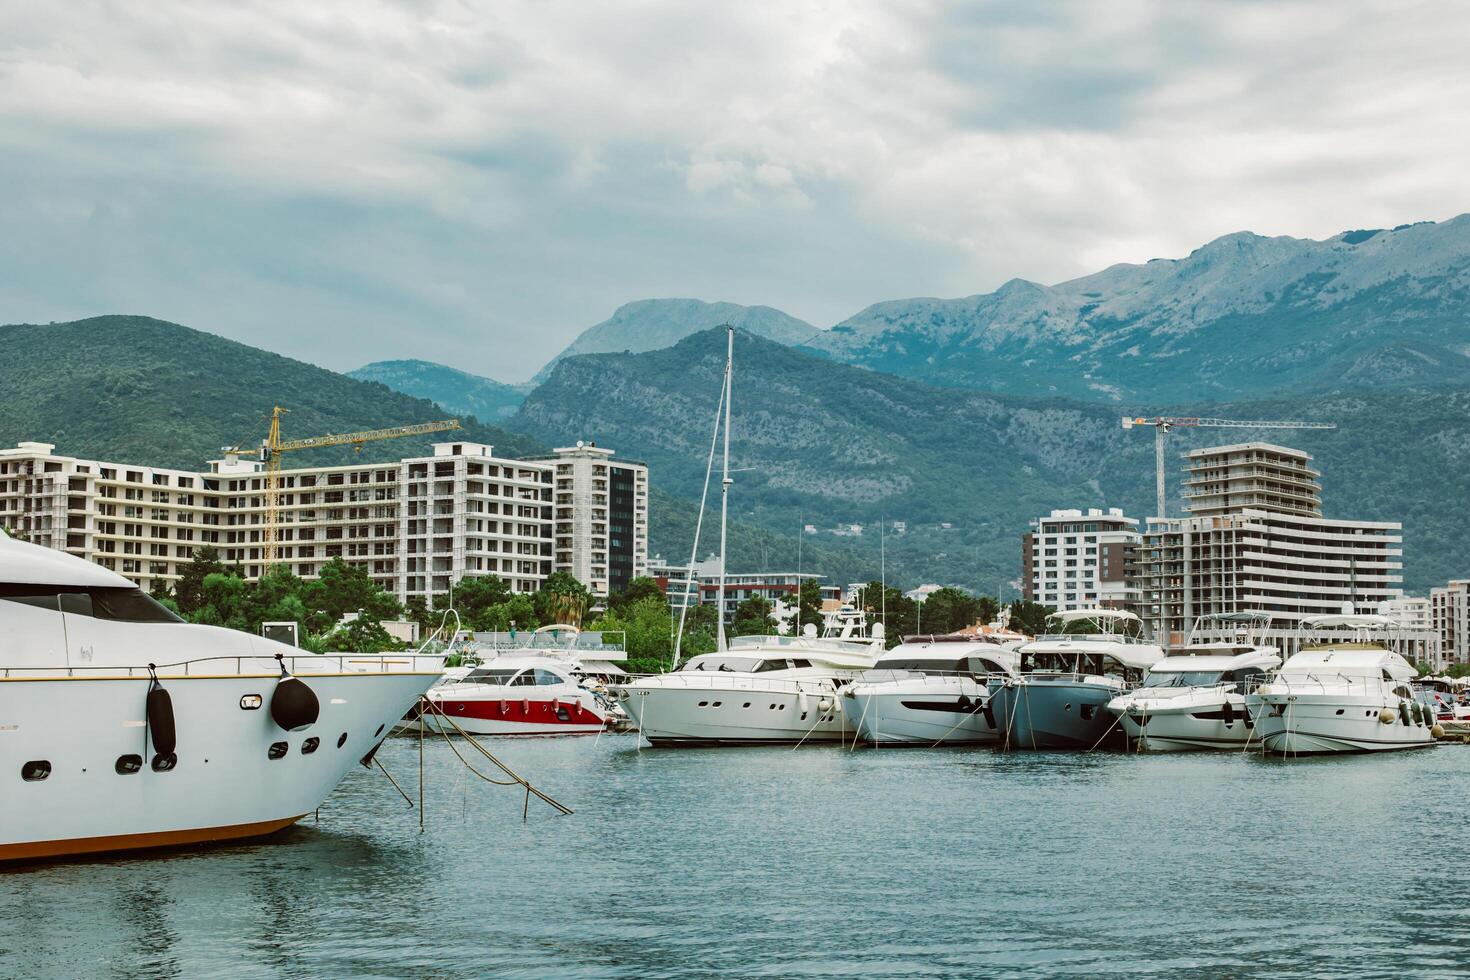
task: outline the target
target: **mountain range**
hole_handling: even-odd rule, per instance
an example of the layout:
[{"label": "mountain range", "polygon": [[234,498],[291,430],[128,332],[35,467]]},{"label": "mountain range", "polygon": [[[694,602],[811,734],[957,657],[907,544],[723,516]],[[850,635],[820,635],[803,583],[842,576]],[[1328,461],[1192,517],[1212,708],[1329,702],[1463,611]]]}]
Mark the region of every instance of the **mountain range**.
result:
[{"label": "mountain range", "polygon": [[[799,530],[811,523],[820,533],[807,541],[859,543],[873,578],[883,565],[896,581],[954,583],[992,591],[1019,571],[1019,537],[1031,519],[1054,508],[1121,506],[1135,518],[1152,512],[1153,441],[1148,430],[1123,430],[1116,407],[1106,403],[939,388],[892,375],[828,362],[816,355],[743,333],[737,338],[733,409],[731,513],[743,522],[776,530],[788,542],[780,556],[791,562]],[[1209,414],[1246,419],[1299,415],[1338,423],[1336,431],[1174,430],[1170,452],[1226,442],[1258,440],[1282,442],[1313,453],[1323,473],[1325,514],[1341,518],[1405,522],[1406,586],[1420,591],[1466,572],[1464,548],[1470,537],[1470,516],[1462,504],[1462,488],[1470,485],[1470,389],[1453,391],[1347,390],[1215,404]],[[724,332],[712,329],[659,352],[569,357],[506,424],[544,442],[595,433],[599,442],[649,462],[660,487],[677,497],[697,499],[708,452],[724,361]],[[1182,513],[1177,459],[1170,458],[1171,513]],[[832,528],[863,524],[861,538],[833,538]]]},{"label": "mountain range", "polygon": [[[1018,573],[1018,537],[1032,517],[1058,507],[1120,506],[1136,517],[1151,512],[1152,439],[1120,428],[1119,415],[1156,413],[1334,421],[1333,432],[1174,431],[1172,449],[1259,438],[1298,446],[1317,455],[1328,516],[1405,522],[1405,587],[1415,591],[1464,574],[1470,519],[1459,501],[1470,480],[1470,215],[1448,221],[1342,233],[1322,241],[1237,234],[1209,242],[1186,257],[1120,266],[1052,287],[1015,280],[995,291],[961,299],[908,299],[877,304],[825,332],[777,310],[679,299],[632,302],[581,335],[529,385],[507,385],[426,361],[379,362],[344,376],[174,324],[142,317],[100,317],[75,323],[0,327],[0,440],[43,439],[67,453],[196,468],[223,446],[258,439],[271,404],[289,407],[288,435],[366,428],[451,414],[464,417],[467,435],[512,456],[586,437],[653,465],[652,549],[673,560],[687,558],[723,364],[725,321],[740,327],[736,358],[732,568],[802,564],[846,581],[887,574],[901,582],[937,581],[993,591]],[[429,439],[369,445],[372,458],[393,458],[426,446]]]}]

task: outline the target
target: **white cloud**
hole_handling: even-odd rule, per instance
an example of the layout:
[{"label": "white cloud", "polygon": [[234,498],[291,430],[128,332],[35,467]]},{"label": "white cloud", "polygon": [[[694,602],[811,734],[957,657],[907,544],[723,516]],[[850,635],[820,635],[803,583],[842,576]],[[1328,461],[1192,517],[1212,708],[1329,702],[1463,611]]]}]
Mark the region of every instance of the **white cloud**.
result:
[{"label": "white cloud", "polygon": [[1460,55],[1470,9],[1454,3],[1079,2],[1052,4],[787,0],[738,4],[517,2],[37,4],[0,1],[9,29],[0,40],[0,176],[13,191],[0,201],[0,320],[51,319],[109,311],[154,313],[341,368],[375,357],[423,356],[506,377],[526,377],[575,333],[627,299],[669,294],[772,304],[824,326],[879,298],[987,290],[1014,276],[1053,282],[1115,263],[1178,254],[1227,231],[1324,236],[1348,227],[1388,224],[1464,211],[1470,84]]}]

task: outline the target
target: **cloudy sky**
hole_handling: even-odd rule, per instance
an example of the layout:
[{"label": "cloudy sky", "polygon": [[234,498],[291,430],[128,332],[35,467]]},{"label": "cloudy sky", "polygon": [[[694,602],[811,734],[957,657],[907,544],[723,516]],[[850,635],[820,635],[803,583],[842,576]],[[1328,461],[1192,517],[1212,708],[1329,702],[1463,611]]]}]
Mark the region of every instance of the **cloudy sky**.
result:
[{"label": "cloudy sky", "polygon": [[326,0],[219,4],[0,0],[0,322],[61,320],[109,312],[149,313],[342,370],[382,357],[425,357],[511,381],[527,377],[575,335],[629,299],[668,295],[771,305],[825,327],[880,299],[985,292],[1014,276],[1052,283],[1117,262],[1178,255],[1236,229],[1313,237],[1470,211],[1470,72],[1464,65],[1470,6],[1455,2],[975,2],[609,0],[603,3]]}]

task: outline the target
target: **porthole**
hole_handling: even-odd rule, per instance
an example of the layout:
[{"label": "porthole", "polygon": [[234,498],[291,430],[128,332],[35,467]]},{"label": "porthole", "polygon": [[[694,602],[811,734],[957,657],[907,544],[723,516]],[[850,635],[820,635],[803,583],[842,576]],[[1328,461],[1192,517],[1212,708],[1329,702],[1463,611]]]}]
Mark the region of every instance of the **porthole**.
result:
[{"label": "porthole", "polygon": [[1335,714],[1338,715],[1343,715],[1345,709],[1340,709],[1336,710]]},{"label": "porthole", "polygon": [[320,740],[318,737],[312,737],[305,740],[301,747],[301,754],[308,755],[313,753],[319,748]]},{"label": "porthole", "polygon": [[722,706],[722,701],[717,701],[712,703],[712,707],[718,708]]},{"label": "porthole", "polygon": [[164,754],[160,753],[155,755],[151,761],[151,767],[154,772],[168,772],[173,770],[177,764],[177,757],[175,753],[170,753]]},{"label": "porthole", "polygon": [[747,709],[751,707],[751,702],[747,702],[743,704],[743,707]]},{"label": "porthole", "polygon": [[128,754],[119,757],[116,761],[115,766],[116,773],[123,775],[138,773],[141,770],[143,763],[141,756],[136,754]]},{"label": "porthole", "polygon": [[43,781],[51,774],[51,762],[44,760],[34,760],[24,763],[21,769],[21,778],[25,781]]},{"label": "porthole", "polygon": [[778,710],[785,710],[786,706],[785,704],[782,704],[778,706]]},{"label": "porthole", "polygon": [[339,737],[336,744],[339,749],[343,747],[347,740],[348,736],[346,732],[342,732]]},{"label": "porthole", "polygon": [[287,754],[288,748],[288,744],[283,741],[272,743],[268,751],[268,760],[277,760],[282,758]]},{"label": "porthole", "polygon": [[699,703],[698,701],[698,706],[703,707],[708,705],[708,701],[700,701]]}]

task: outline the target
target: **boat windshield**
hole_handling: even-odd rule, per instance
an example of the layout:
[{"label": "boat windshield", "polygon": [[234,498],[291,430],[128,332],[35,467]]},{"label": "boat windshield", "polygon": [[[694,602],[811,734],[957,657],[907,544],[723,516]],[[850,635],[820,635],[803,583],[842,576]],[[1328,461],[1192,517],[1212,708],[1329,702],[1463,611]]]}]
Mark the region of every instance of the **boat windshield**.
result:
[{"label": "boat windshield", "polygon": [[517,673],[515,669],[498,669],[480,668],[472,671],[463,679],[462,683],[468,683],[502,685],[508,684]]},{"label": "boat windshield", "polygon": [[[763,662],[761,658],[711,655],[698,657],[688,662],[678,669],[682,672],[733,672],[750,673],[760,669]],[[780,661],[784,670],[785,661]]]},{"label": "boat windshield", "polygon": [[921,673],[927,675],[956,675],[960,674],[983,675],[1005,673],[1005,669],[991,659],[971,656],[961,658],[945,659],[916,657],[884,659],[873,668],[878,671],[908,671]]},{"label": "boat windshield", "polygon": [[101,587],[80,588],[69,586],[13,584],[0,584],[0,600],[8,600],[60,612],[106,620],[129,622],[182,623],[183,619],[139,588]]},{"label": "boat windshield", "polygon": [[1153,688],[1209,686],[1222,683],[1222,673],[1218,671],[1168,671],[1166,672],[1150,672],[1145,680],[1144,686]]}]

